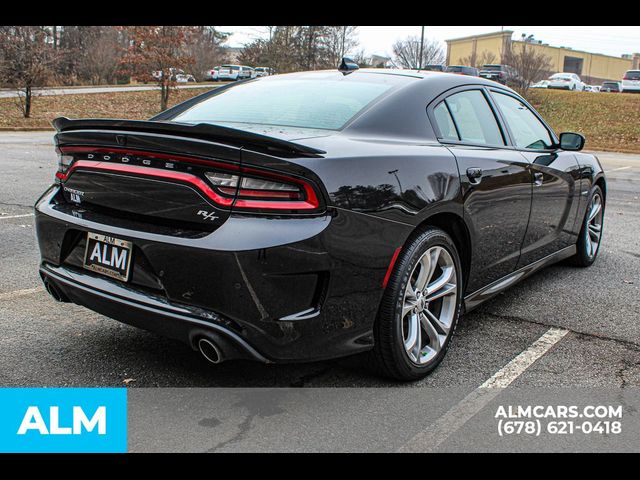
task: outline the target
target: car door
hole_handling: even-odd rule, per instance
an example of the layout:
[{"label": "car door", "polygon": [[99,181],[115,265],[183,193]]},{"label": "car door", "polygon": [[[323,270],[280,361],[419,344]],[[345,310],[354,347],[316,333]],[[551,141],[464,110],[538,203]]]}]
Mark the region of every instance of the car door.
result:
[{"label": "car door", "polygon": [[491,89],[491,95],[504,122],[512,143],[521,155],[528,160],[533,182],[532,204],[528,226],[522,247],[518,268],[529,264],[554,253],[575,243],[580,225],[577,219],[580,180],[579,167],[575,154],[555,147],[557,140],[552,131],[523,99],[510,92]]},{"label": "car door", "polygon": [[506,146],[506,137],[488,100],[488,94],[482,86],[458,89],[433,103],[430,113],[440,141],[446,145],[456,158],[460,175],[465,220],[470,229],[472,248],[470,271],[466,292],[470,294],[514,271],[520,255],[520,249],[526,230],[530,210],[532,186],[528,160],[518,152]]}]

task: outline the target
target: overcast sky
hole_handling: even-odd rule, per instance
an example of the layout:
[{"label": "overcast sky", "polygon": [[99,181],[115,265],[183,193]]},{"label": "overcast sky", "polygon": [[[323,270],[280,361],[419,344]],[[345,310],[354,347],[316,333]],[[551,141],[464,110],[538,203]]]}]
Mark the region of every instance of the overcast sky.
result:
[{"label": "overcast sky", "polygon": [[[438,40],[444,44],[445,39],[498,31],[502,28],[515,31],[514,38],[519,38],[522,33],[533,34],[536,39],[555,46],[566,46],[574,49],[617,56],[627,53],[640,52],[640,26],[571,26],[567,27],[555,26],[425,26],[425,38]],[[392,43],[409,35],[420,36],[421,26],[358,26],[360,46],[366,53],[390,56]],[[267,37],[266,27],[258,26],[218,26],[220,30],[234,33],[226,43],[230,46],[239,47],[258,37]]]}]

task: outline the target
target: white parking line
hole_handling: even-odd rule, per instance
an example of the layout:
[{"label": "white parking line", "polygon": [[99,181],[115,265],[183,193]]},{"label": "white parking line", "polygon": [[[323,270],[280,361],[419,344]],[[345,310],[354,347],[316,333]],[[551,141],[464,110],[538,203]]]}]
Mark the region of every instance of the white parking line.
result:
[{"label": "white parking line", "polygon": [[526,350],[522,352],[501,369],[483,383],[479,388],[506,388],[528,368],[566,335],[568,330],[557,328],[551,328],[538,339]]},{"label": "white parking line", "polygon": [[535,362],[546,353],[567,334],[568,330],[556,328],[551,328],[540,337],[529,347],[518,355],[476,389],[448,411],[425,430],[417,434],[399,449],[398,452],[411,453],[435,451],[447,438],[459,429],[469,420],[478,413]]},{"label": "white parking line", "polygon": [[632,168],[631,166],[623,166],[625,167],[621,167],[610,170],[606,170],[605,173],[610,173],[618,171],[626,170]]},{"label": "white parking line", "polygon": [[25,289],[12,291],[3,293],[0,293],[0,300],[8,300],[32,294],[37,293],[45,289],[42,287],[35,287],[33,288]]},{"label": "white parking line", "polygon": [[4,216],[0,215],[0,220],[5,219],[22,218],[26,217],[30,217],[34,216],[34,213],[31,213],[27,214],[22,214],[18,215]]}]

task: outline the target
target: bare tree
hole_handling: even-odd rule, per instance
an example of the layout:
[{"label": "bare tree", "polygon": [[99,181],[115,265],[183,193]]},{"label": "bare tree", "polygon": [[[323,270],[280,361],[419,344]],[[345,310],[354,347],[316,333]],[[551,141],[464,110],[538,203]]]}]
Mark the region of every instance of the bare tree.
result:
[{"label": "bare tree", "polygon": [[356,32],[357,26],[314,26],[267,26],[269,39],[257,39],[245,45],[239,60],[250,65],[263,65],[268,66],[280,73],[328,68],[336,68],[342,56],[353,51],[358,44]]},{"label": "bare tree", "polygon": [[328,35],[328,26],[315,26],[301,26],[298,32],[297,52],[301,69],[306,70],[313,70],[327,66],[327,60],[324,55],[324,44]]},{"label": "bare tree", "polygon": [[25,118],[29,118],[32,110],[32,101],[35,87],[45,86],[45,82],[50,81],[54,71],[53,67],[59,54],[59,49],[54,49],[51,40],[51,32],[48,26],[0,26],[0,70],[8,86],[18,91],[18,104]]},{"label": "bare tree", "polygon": [[273,67],[278,73],[283,73],[300,70],[297,60],[298,56],[295,52],[298,48],[299,26],[275,26],[273,29],[272,39],[269,43],[269,57],[271,62],[268,66]]},{"label": "bare tree", "polygon": [[60,35],[59,44],[64,48],[65,54],[58,65],[58,70],[62,77],[64,82],[69,84],[76,83],[107,84],[116,82],[118,65],[124,41],[124,37],[117,28],[108,26],[63,26]]},{"label": "bare tree", "polygon": [[303,27],[293,26],[268,26],[269,39],[257,39],[245,45],[240,56],[240,61],[255,66],[264,65],[269,67],[280,73],[285,73],[300,70],[299,60],[301,56],[299,51],[301,43],[300,38],[300,29]]},{"label": "bare tree", "polygon": [[175,73],[180,69],[188,68],[194,64],[193,56],[188,53],[187,47],[196,30],[192,27],[182,26],[131,26],[122,28],[130,41],[120,62],[122,69],[140,79],[156,83],[160,88],[160,107],[161,111],[167,108],[170,91],[176,86]]},{"label": "bare tree", "polygon": [[431,64],[443,64],[445,61],[445,55],[442,47],[438,41],[425,39],[423,44],[422,59],[420,63],[420,39],[414,36],[410,36],[405,39],[397,41],[392,46],[396,64],[403,68],[413,69],[417,69],[420,65],[425,66]]},{"label": "bare tree", "polygon": [[272,51],[269,40],[258,39],[244,46],[237,60],[242,64],[253,66],[263,66],[263,65],[271,67]]},{"label": "bare tree", "polygon": [[88,80],[93,84],[111,84],[116,83],[122,42],[121,36],[117,30],[111,27],[100,27],[99,33],[93,38],[91,43],[87,47],[84,52],[83,61],[81,65],[80,76]]},{"label": "bare tree", "polygon": [[352,54],[351,59],[361,68],[374,68],[374,65],[372,65],[370,59],[365,52],[364,49],[360,49]]},{"label": "bare tree", "polygon": [[502,54],[504,63],[513,67],[518,73],[518,78],[514,80],[514,86],[521,94],[525,95],[532,84],[547,77],[550,73],[552,64],[549,56],[545,55],[542,50],[525,42],[520,42],[516,43],[512,43],[508,49]]},{"label": "bare tree", "polygon": [[218,31],[212,26],[199,26],[191,37],[191,40],[187,46],[186,50],[193,59],[193,74],[198,81],[203,79],[206,71],[223,62],[224,56],[224,52],[221,45],[228,36],[228,34]]},{"label": "bare tree", "polygon": [[327,55],[327,60],[330,65],[337,66],[343,57],[348,53],[355,53],[354,50],[359,44],[357,36],[357,26],[329,26],[327,30],[324,43]]}]

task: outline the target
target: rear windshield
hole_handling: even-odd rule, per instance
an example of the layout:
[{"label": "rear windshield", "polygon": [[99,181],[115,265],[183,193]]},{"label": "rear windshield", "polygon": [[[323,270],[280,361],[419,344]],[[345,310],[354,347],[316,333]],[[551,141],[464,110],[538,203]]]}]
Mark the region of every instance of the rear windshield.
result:
[{"label": "rear windshield", "polygon": [[484,70],[491,71],[500,71],[502,70],[502,66],[500,65],[485,65],[481,68]]},{"label": "rear windshield", "polygon": [[604,87],[613,88],[618,88],[618,86],[617,82],[604,82],[602,86]]},{"label": "rear windshield", "polygon": [[629,80],[640,80],[640,71],[630,71],[625,74],[625,78]]},{"label": "rear windshield", "polygon": [[447,67],[447,72],[453,72],[455,73],[464,71],[465,67],[459,66],[451,66]]},{"label": "rear windshield", "polygon": [[220,68],[228,69],[236,71],[240,69],[240,67],[239,66],[231,65],[224,65]]},{"label": "rear windshield", "polygon": [[205,100],[173,118],[172,121],[191,123],[232,123],[270,125],[333,130],[339,130],[352,118],[369,104],[392,87],[391,82],[333,80],[334,79],[306,79],[265,77],[266,81],[262,80],[239,84]]}]

